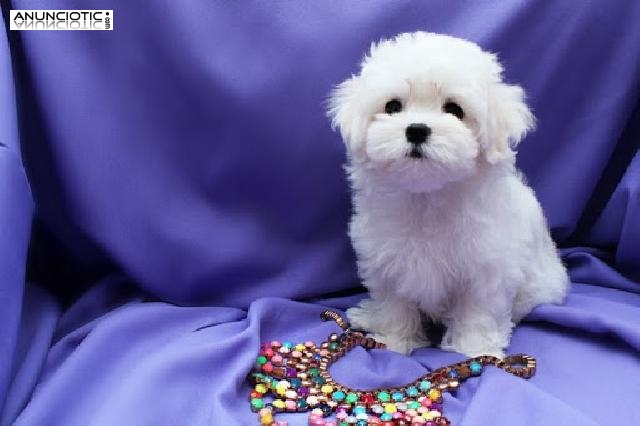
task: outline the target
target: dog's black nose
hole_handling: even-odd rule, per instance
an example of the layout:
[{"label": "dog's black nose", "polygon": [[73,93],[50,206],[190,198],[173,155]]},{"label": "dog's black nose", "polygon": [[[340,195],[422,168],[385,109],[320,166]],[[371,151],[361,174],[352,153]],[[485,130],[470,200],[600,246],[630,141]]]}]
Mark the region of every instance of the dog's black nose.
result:
[{"label": "dog's black nose", "polygon": [[423,123],[411,123],[406,129],[406,137],[408,142],[412,144],[418,145],[424,143],[427,139],[431,133],[431,129],[427,125]]}]

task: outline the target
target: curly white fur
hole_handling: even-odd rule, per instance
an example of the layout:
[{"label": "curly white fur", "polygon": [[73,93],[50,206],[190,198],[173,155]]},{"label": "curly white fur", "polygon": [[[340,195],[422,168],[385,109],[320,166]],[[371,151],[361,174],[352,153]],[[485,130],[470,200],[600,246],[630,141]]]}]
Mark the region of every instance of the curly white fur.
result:
[{"label": "curly white fur", "polygon": [[[347,312],[352,325],[368,329],[391,349],[406,353],[428,344],[422,319],[425,315],[447,327],[440,347],[473,356],[483,354],[504,355],[514,325],[540,303],[562,303],[570,282],[550,236],[540,204],[515,167],[515,146],[533,126],[533,117],[525,103],[522,88],[502,82],[502,68],[495,55],[485,52],[473,43],[445,35],[418,32],[375,43],[362,63],[361,72],[339,85],[331,96],[329,113],[348,147],[349,160],[347,168],[353,191],[354,212],[349,231],[358,259],[359,272],[370,297]],[[432,130],[425,143],[416,148],[407,141],[406,130],[411,123],[423,123]],[[447,101],[459,104],[465,113],[462,120],[442,108]],[[401,112],[385,113],[385,103],[395,98],[403,104]],[[412,149],[420,150],[421,158],[409,155]]]}]

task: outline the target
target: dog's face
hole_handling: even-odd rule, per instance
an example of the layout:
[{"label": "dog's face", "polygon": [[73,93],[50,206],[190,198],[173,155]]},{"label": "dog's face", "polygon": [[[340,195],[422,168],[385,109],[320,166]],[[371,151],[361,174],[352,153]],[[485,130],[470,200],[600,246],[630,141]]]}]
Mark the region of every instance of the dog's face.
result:
[{"label": "dog's face", "polygon": [[370,54],[363,61],[361,72],[339,85],[331,96],[329,113],[335,126],[339,127],[349,150],[352,167],[366,167],[390,183],[412,192],[427,192],[439,189],[446,184],[473,175],[481,163],[492,164],[515,160],[512,148],[533,125],[533,117],[523,101],[522,88],[504,84],[501,79],[502,69],[494,55],[484,52],[474,43],[443,35],[419,32],[399,36],[372,46]]}]

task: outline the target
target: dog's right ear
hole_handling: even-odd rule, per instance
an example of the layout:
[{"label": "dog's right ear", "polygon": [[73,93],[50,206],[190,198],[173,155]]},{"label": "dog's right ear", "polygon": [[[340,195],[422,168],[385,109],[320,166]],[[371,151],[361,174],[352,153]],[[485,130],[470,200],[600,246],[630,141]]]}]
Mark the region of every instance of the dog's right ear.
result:
[{"label": "dog's right ear", "polygon": [[359,76],[353,76],[334,88],[328,100],[328,115],[331,120],[331,125],[334,130],[338,128],[351,158],[355,160],[363,160],[365,155],[365,145],[366,121],[363,114],[359,111],[360,86],[361,84]]}]

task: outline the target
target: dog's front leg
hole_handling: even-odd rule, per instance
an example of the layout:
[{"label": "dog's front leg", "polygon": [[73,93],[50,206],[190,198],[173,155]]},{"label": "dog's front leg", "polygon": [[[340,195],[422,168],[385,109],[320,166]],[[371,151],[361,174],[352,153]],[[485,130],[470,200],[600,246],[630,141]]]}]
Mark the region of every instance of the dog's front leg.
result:
[{"label": "dog's front leg", "polygon": [[504,357],[504,349],[508,346],[512,330],[514,325],[511,319],[511,312],[512,298],[503,289],[501,294],[497,291],[490,301],[480,296],[474,297],[473,292],[469,292],[466,297],[456,301],[451,310],[443,321],[446,327],[446,331],[442,339],[441,348],[447,350],[458,352],[471,357],[488,354],[500,357]]},{"label": "dog's front leg", "polygon": [[421,314],[417,304],[394,294],[384,293],[372,293],[370,298],[364,300],[357,306],[347,310],[347,315],[352,326],[364,329],[371,333],[375,339],[386,344],[388,349],[405,354],[411,353],[414,349],[429,346],[429,342],[423,328]]}]

